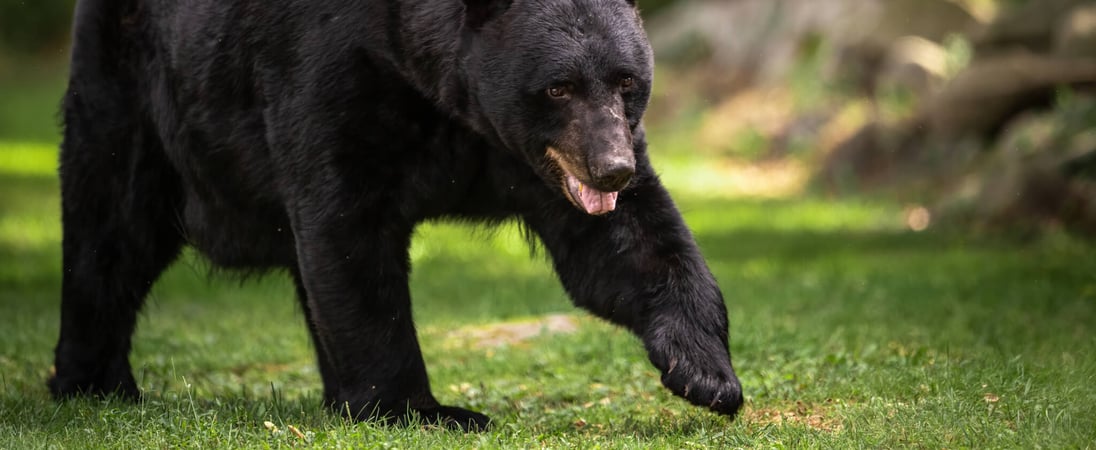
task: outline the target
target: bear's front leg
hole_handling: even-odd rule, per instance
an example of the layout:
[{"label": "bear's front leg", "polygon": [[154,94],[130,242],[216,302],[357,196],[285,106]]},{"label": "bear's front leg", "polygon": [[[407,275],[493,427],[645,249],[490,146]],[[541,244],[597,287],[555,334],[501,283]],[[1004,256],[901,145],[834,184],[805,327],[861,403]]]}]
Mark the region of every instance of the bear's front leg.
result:
[{"label": "bear's front leg", "polygon": [[295,228],[300,272],[313,322],[319,352],[323,351],[333,376],[325,376],[325,397],[334,409],[347,416],[359,420],[376,419],[403,422],[413,410],[425,422],[466,430],[483,430],[490,424],[488,417],[468,410],[440,405],[432,395],[413,323],[408,284],[409,265],[407,252],[412,227],[395,223],[377,223],[382,214],[337,208],[329,201],[316,208],[308,208],[298,211]]},{"label": "bear's front leg", "polygon": [[732,367],[727,338],[728,318],[722,294],[669,196],[643,160],[631,186],[620,193],[616,210],[603,216],[591,216],[563,201],[546,201],[547,205],[525,216],[526,222],[541,238],[552,257],[555,268],[564,286],[576,304],[604,318],[628,328],[642,338],[651,361],[662,373],[662,383],[674,393],[695,404],[732,417],[743,403],[741,386]]}]

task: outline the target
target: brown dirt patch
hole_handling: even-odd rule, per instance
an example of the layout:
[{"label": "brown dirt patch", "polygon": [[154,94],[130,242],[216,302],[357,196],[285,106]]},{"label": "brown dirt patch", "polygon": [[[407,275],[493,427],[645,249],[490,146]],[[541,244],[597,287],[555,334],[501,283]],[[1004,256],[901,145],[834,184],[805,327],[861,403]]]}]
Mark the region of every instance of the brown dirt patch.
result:
[{"label": "brown dirt patch", "polygon": [[834,410],[834,404],[828,402],[824,404],[814,404],[802,402],[785,406],[756,408],[748,407],[744,410],[740,419],[752,425],[769,426],[791,426],[804,427],[820,431],[832,433],[841,432],[844,427],[842,421],[836,414]]},{"label": "brown dirt patch", "polygon": [[446,340],[449,345],[465,348],[492,348],[516,344],[534,338],[546,335],[572,333],[578,329],[578,320],[573,316],[562,314],[553,314],[533,319],[464,327],[449,332],[446,336]]}]

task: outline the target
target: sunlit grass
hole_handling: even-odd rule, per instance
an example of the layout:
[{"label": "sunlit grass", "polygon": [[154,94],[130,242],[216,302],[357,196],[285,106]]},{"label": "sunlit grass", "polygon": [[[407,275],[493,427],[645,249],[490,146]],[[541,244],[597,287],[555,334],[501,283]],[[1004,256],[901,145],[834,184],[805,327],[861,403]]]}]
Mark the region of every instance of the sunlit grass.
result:
[{"label": "sunlit grass", "polygon": [[57,151],[56,146],[39,142],[11,142],[0,140],[0,174],[9,175],[26,175],[53,176],[57,170]]},{"label": "sunlit grass", "polygon": [[[44,197],[39,193],[31,191],[33,187],[10,182],[4,184],[6,199],[0,201],[4,203],[12,203],[23,212],[36,211],[37,214],[16,214],[12,213],[0,215],[0,245],[8,245],[18,250],[32,250],[58,245],[60,240],[60,225],[56,217],[59,203],[55,196]],[[29,177],[47,177],[51,180],[56,172],[56,149],[49,145],[28,143],[13,143],[0,141],[0,177],[18,178]]]}]

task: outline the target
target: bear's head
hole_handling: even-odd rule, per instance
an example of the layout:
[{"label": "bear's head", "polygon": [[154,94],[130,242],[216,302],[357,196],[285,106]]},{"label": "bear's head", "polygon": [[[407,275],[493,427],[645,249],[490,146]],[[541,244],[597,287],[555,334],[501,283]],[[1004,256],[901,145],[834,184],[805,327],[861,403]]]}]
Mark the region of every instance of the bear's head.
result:
[{"label": "bear's head", "polygon": [[465,0],[464,42],[467,50],[462,66],[480,129],[509,150],[520,152],[546,182],[553,184],[577,207],[592,215],[604,214],[615,209],[618,192],[625,188],[635,173],[636,161],[633,142],[648,101],[652,84],[653,56],[634,0]]}]

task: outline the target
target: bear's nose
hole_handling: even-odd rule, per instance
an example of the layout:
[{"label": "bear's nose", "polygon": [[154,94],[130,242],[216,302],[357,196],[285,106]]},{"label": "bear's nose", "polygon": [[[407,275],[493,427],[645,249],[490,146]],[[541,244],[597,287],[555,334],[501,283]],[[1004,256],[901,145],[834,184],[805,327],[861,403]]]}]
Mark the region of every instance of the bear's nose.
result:
[{"label": "bear's nose", "polygon": [[601,191],[606,192],[615,192],[624,188],[628,184],[635,171],[634,162],[633,158],[616,157],[609,158],[591,167],[591,175],[596,188]]}]

